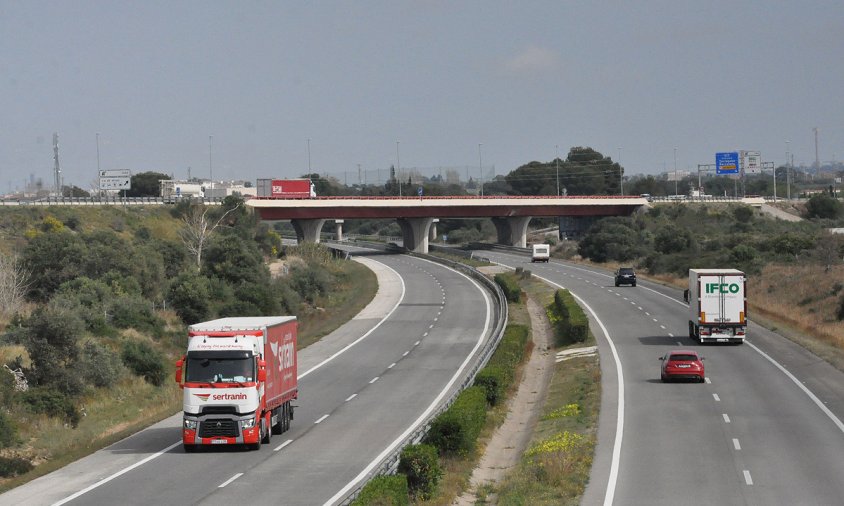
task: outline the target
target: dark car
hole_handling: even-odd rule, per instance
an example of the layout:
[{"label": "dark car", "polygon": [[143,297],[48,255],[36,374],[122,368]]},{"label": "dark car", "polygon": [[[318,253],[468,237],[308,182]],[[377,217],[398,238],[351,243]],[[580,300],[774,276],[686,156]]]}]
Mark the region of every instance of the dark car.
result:
[{"label": "dark car", "polygon": [[674,350],[659,358],[662,362],[661,369],[661,378],[664,383],[675,379],[686,379],[703,383],[705,379],[705,369],[703,363],[704,358],[698,355],[697,351],[689,350]]},{"label": "dark car", "polygon": [[633,268],[627,267],[622,267],[615,271],[615,286],[617,287],[623,284],[627,285],[631,285],[635,287],[637,282],[635,273]]}]

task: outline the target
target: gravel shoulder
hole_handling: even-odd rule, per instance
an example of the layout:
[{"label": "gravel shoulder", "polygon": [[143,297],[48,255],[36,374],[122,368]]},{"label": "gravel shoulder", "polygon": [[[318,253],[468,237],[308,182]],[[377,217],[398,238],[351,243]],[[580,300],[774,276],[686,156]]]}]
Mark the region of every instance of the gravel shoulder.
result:
[{"label": "gravel shoulder", "polygon": [[452,503],[456,506],[467,506],[475,504],[477,500],[476,492],[480,486],[494,483],[499,481],[518,464],[531,439],[535,427],[543,408],[554,369],[555,355],[550,349],[552,331],[543,307],[531,298],[527,300],[528,312],[530,316],[532,340],[534,345],[515,395],[508,403],[508,412],[504,422],[493,434],[486,447],[483,455],[470,480],[470,489]]}]

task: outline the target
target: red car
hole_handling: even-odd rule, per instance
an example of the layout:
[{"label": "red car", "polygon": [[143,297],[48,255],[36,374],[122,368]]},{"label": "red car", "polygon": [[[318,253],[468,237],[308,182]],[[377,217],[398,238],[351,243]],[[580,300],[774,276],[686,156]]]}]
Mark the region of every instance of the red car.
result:
[{"label": "red car", "polygon": [[687,379],[694,380],[698,382],[704,382],[705,374],[705,370],[703,362],[704,358],[700,356],[696,351],[690,350],[674,350],[661,357],[662,364],[661,369],[661,378],[664,383],[674,379]]}]

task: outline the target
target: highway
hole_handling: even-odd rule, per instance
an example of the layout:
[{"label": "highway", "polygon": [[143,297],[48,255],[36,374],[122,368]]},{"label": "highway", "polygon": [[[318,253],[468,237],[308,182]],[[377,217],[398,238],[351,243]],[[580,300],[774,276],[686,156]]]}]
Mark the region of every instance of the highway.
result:
[{"label": "highway", "polygon": [[[700,345],[688,337],[688,306],[682,302],[682,292],[640,279],[637,287],[615,287],[611,272],[552,260],[549,264],[532,264],[526,255],[477,250],[476,255],[510,267],[523,267],[540,277],[572,291],[586,307],[592,331],[597,337],[602,369],[602,401],[596,453],[591,477],[582,505],[836,505],[844,503],[844,423],[844,375],[814,355],[782,337],[751,323],[747,342],[742,345]],[[695,348],[705,357],[707,382],[662,384],[660,380],[658,358],[670,349]]]},{"label": "highway", "polygon": [[92,455],[0,496],[0,504],[168,505],[199,504],[210,505],[257,504],[313,505],[338,503],[353,491],[382,458],[459,385],[483,345],[492,335],[493,298],[475,280],[437,263],[402,255],[374,254],[360,258],[379,275],[379,291],[374,301],[353,320],[319,342],[299,352],[300,395],[290,431],[275,436],[257,452],[217,447],[186,455],[181,446],[181,413]]}]

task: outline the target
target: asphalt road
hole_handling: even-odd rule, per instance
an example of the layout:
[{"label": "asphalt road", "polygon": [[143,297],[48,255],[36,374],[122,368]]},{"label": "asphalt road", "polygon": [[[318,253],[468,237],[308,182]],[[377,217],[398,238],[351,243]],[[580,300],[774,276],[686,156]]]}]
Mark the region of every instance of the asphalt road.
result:
[{"label": "asphalt road", "polygon": [[209,505],[258,504],[311,505],[336,503],[355,487],[385,453],[442,400],[447,392],[453,390],[491,331],[492,300],[475,281],[439,264],[408,256],[374,254],[365,261],[379,274],[379,292],[372,304],[341,329],[299,353],[300,395],[291,428],[254,453],[233,448],[213,448],[193,454],[184,454],[180,442],[181,413],[79,461],[0,496],[0,504],[161,505],[205,504]]},{"label": "asphalt road", "polygon": [[[570,290],[591,309],[591,328],[598,341],[602,370],[602,410],[599,422],[598,443],[591,479],[581,504],[600,505],[839,505],[844,502],[844,375],[814,355],[781,336],[751,323],[745,345],[701,345],[688,337],[688,307],[682,300],[682,292],[639,279],[638,287],[615,287],[611,272],[558,262],[531,264],[528,257],[488,251],[476,253],[510,267],[520,267]],[[661,383],[658,357],[675,348],[696,348],[705,358],[707,383]]]}]

